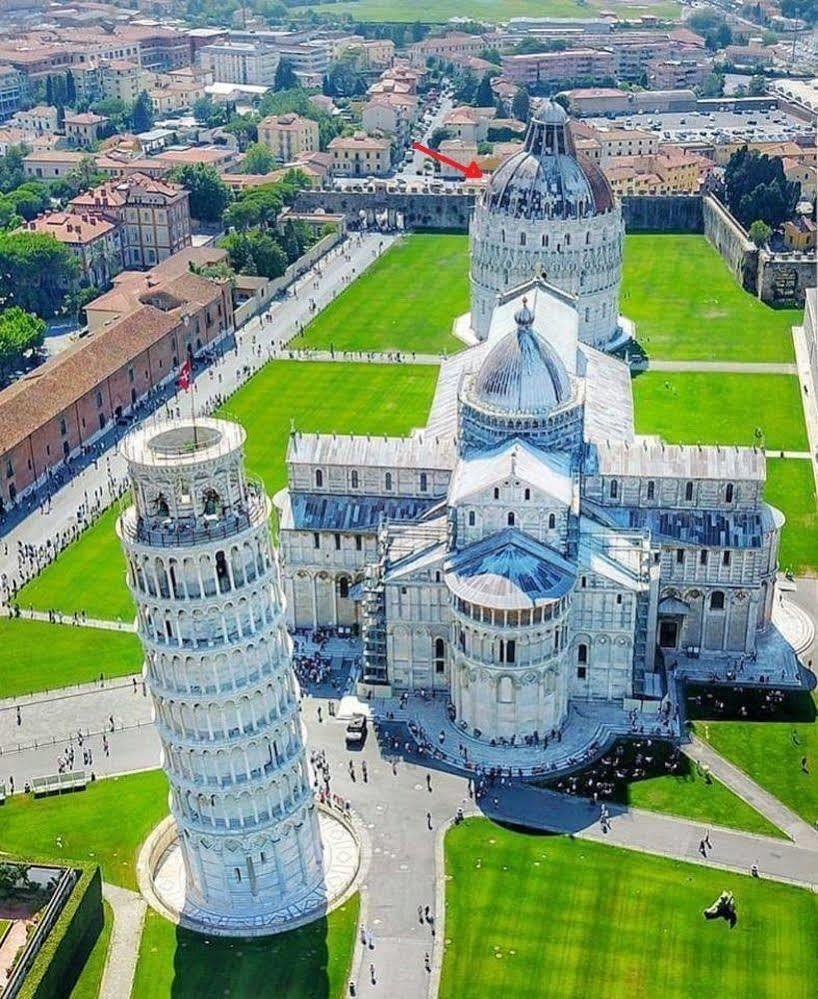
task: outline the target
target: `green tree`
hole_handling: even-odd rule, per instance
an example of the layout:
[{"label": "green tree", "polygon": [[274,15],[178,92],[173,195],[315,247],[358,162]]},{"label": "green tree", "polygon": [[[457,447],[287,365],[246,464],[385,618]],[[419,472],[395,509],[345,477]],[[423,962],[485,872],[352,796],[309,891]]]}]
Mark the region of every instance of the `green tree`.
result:
[{"label": "green tree", "polygon": [[0,313],[0,381],[5,382],[12,371],[19,366],[25,353],[43,346],[46,324],[40,317],[25,311],[19,307],[14,306]]},{"label": "green tree", "polygon": [[241,168],[242,172],[248,174],[265,174],[271,171],[275,165],[275,158],[270,148],[264,142],[256,142],[249,147],[242,161]]},{"label": "green tree", "polygon": [[494,104],[494,94],[491,85],[492,77],[498,74],[488,71],[482,76],[475,95],[475,104],[479,107],[492,107]]},{"label": "green tree", "polygon": [[116,98],[107,98],[90,104],[90,109],[96,113],[108,117],[115,132],[126,132],[131,126],[131,107],[123,101]]},{"label": "green tree", "polygon": [[31,151],[28,146],[22,144],[8,147],[6,155],[0,158],[0,193],[11,191],[24,183],[26,179],[23,162],[25,156]]},{"label": "green tree", "polygon": [[772,228],[760,219],[756,219],[750,226],[748,232],[751,241],[759,248],[763,246],[767,243],[773,232]]},{"label": "green tree", "polygon": [[65,81],[66,90],[65,95],[65,102],[68,106],[73,107],[76,105],[77,99],[77,94],[75,78],[71,70],[69,69],[66,74]]},{"label": "green tree", "polygon": [[354,58],[344,57],[334,62],[330,67],[326,77],[324,90],[328,96],[352,97],[365,92],[365,84],[357,66]]},{"label": "green tree", "polygon": [[704,37],[707,48],[712,51],[716,51],[732,43],[732,32],[723,15],[709,9],[695,11],[687,21],[687,27]]},{"label": "green tree", "polygon": [[274,236],[260,229],[252,229],[245,232],[232,233],[222,239],[221,244],[227,251],[230,265],[236,272],[261,276],[273,279],[282,275],[286,269],[288,263],[286,254]]},{"label": "green tree", "polygon": [[252,143],[257,142],[258,138],[257,116],[251,113],[245,114],[237,114],[233,113],[230,117],[227,123],[223,127],[224,131],[232,134],[236,136],[239,142],[240,148],[245,149]]},{"label": "green tree", "polygon": [[154,118],[153,107],[149,96],[147,92],[144,90],[140,92],[135,101],[131,113],[131,126],[134,133],[139,133],[149,131],[153,127]]},{"label": "green tree", "polygon": [[223,218],[225,226],[240,231],[246,231],[253,227],[270,228],[275,226],[276,220],[285,204],[291,204],[297,191],[309,186],[309,179],[302,171],[290,170],[281,180],[252,187],[246,190],[225,210]]},{"label": "green tree", "polygon": [[274,82],[274,91],[286,90],[294,88],[299,88],[300,84],[290,61],[285,58],[280,60],[276,72]]},{"label": "green tree", "polygon": [[704,98],[722,96],[724,91],[725,78],[723,74],[711,72],[697,89],[698,96]]},{"label": "green tree", "polygon": [[190,213],[193,218],[202,221],[219,221],[232,199],[232,194],[229,188],[221,179],[214,166],[207,164],[183,165],[175,169],[169,175],[171,179],[183,185],[190,193]]},{"label": "green tree", "polygon": [[452,138],[453,134],[450,129],[443,127],[436,127],[429,136],[428,143],[429,147],[433,149],[438,149],[441,143],[445,140]]},{"label": "green tree", "polygon": [[14,232],[0,233],[0,300],[7,306],[19,306],[27,312],[32,312],[46,319],[51,317],[59,311],[66,293],[75,281],[79,270],[77,260],[69,249],[50,235],[25,230]]},{"label": "green tree", "polygon": [[513,97],[511,108],[512,116],[516,119],[523,122],[527,122],[530,115],[530,100],[528,92],[525,88],[519,88]]},{"label": "green tree", "polygon": [[228,120],[228,114],[225,106],[214,102],[210,96],[203,96],[195,100],[192,105],[192,111],[197,123],[205,126],[211,128],[226,124]]},{"label": "green tree", "polygon": [[545,49],[545,43],[532,37],[525,37],[513,47],[516,54],[531,54],[543,52]]},{"label": "green tree", "polygon": [[791,215],[798,200],[800,184],[787,181],[781,160],[750,150],[745,146],[732,155],[725,169],[725,201],[730,210],[742,225],[749,226],[757,219],[775,228]]},{"label": "green tree", "polygon": [[749,84],[748,93],[751,96],[762,96],[766,91],[766,81],[763,74],[757,74],[752,76]]}]

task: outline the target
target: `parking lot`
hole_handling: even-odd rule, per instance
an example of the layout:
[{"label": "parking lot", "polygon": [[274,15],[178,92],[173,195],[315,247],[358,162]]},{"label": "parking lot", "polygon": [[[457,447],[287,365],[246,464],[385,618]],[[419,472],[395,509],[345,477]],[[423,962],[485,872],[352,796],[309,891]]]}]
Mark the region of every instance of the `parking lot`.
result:
[{"label": "parking lot", "polygon": [[659,134],[661,141],[670,142],[719,139],[725,141],[734,138],[756,141],[780,142],[793,140],[798,136],[814,134],[814,128],[778,109],[768,110],[705,111],[697,110],[679,113],[646,113],[625,115],[612,118],[601,116],[584,119],[596,128],[637,128]]}]

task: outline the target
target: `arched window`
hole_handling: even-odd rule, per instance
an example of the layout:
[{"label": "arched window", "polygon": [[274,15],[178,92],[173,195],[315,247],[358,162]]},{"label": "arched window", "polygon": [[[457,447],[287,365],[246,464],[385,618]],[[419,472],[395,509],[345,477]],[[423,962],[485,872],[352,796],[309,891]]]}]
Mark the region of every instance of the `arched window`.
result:
[{"label": "arched window", "polygon": [[445,670],[445,643],[444,639],[439,637],[434,640],[434,668],[436,674],[442,674]]},{"label": "arched window", "polygon": [[392,491],[392,473],[388,471],[385,475],[385,487],[386,491]]},{"label": "arched window", "polygon": [[618,494],[618,481],[614,479],[615,480],[611,480],[609,489],[610,497],[613,498],[617,498]]},{"label": "arched window", "polygon": [[320,489],[323,485],[323,473],[321,469],[315,469],[315,486]]},{"label": "arched window", "polygon": [[349,581],[347,577],[343,577],[339,580],[338,589],[338,593],[340,598],[345,599],[349,597]]},{"label": "arched window", "polygon": [[647,484],[647,496],[648,500],[653,500],[655,497],[655,482],[651,479]]},{"label": "arched window", "polygon": [[475,526],[475,511],[469,511],[468,516],[468,526]]},{"label": "arched window", "polygon": [[351,473],[351,488],[357,489],[359,485],[359,475],[357,470],[353,470]]},{"label": "arched window", "polygon": [[493,495],[495,500],[499,499],[500,497],[500,492],[499,487],[495,487],[493,491]]},{"label": "arched window", "polygon": [[568,246],[570,245],[570,234],[566,234],[565,239],[565,245]]},{"label": "arched window", "polygon": [[729,503],[733,503],[734,491],[734,487],[732,483],[727,483],[725,491],[725,502]]},{"label": "arched window", "polygon": [[693,498],[693,482],[687,481],[685,488],[685,500],[690,502]]},{"label": "arched window", "polygon": [[586,245],[590,245],[590,231],[587,231],[586,234],[585,241]]},{"label": "arched window", "polygon": [[520,236],[520,245],[525,247],[526,243],[526,233],[521,231]]},{"label": "arched window", "polygon": [[723,610],[725,602],[723,591],[715,591],[711,593],[710,600],[710,610]]},{"label": "arched window", "polygon": [[588,646],[584,643],[580,643],[577,648],[577,664],[587,664],[588,660]]},{"label": "arched window", "polygon": [[426,472],[420,472],[420,492],[426,492],[428,487],[428,478]]},{"label": "arched window", "polygon": [[548,519],[548,529],[554,529],[556,525],[556,518],[554,513],[550,513]]},{"label": "arched window", "polygon": [[524,500],[529,501],[531,497],[531,493],[530,488],[525,488],[524,493]]},{"label": "arched window", "polygon": [[507,517],[507,522],[508,526],[513,527],[515,524],[515,515],[513,511],[509,511]]},{"label": "arched window", "polygon": [[218,493],[212,488],[207,488],[203,495],[203,511],[205,515],[218,515],[220,508],[220,501]]}]

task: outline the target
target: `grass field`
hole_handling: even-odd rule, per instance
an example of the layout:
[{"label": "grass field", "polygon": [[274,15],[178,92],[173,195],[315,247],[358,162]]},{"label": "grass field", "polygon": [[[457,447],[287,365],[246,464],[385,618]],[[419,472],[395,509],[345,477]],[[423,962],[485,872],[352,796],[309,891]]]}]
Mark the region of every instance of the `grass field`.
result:
[{"label": "grass field", "polygon": [[715,360],[755,362],[790,362],[795,359],[790,327],[801,320],[799,310],[775,310],[764,304],[741,288],[716,249],[701,235],[667,235],[633,234],[626,237],[620,311],[637,324],[637,339],[651,358],[673,360]]},{"label": "grass field", "polygon": [[[798,379],[794,376],[689,372],[673,373],[647,371],[633,380],[636,428],[638,433],[660,435],[671,443],[760,445],[777,450],[807,451],[809,447],[803,416]],[[764,433],[762,438],[755,436],[756,427]]]},{"label": "grass field", "polygon": [[[698,735],[811,824],[818,822],[818,715],[818,696],[803,694],[808,709],[781,720],[695,720],[695,730]],[[807,773],[801,768],[801,759],[807,757]]]},{"label": "grass field", "polygon": [[[722,995],[804,999],[814,996],[814,942],[818,928],[818,898],[805,890],[570,838],[522,834],[477,818],[452,829],[446,836],[446,944],[440,999],[469,999],[505,995],[523,999],[558,996],[562,999],[582,999],[603,994],[614,999],[681,999]],[[732,931],[724,921],[707,922],[701,913],[725,888],[735,893],[739,921]]]},{"label": "grass field", "polygon": [[454,353],[464,348],[464,343],[451,334],[453,319],[469,310],[468,241],[464,235],[412,234],[396,244],[319,315],[304,332],[288,345],[293,347],[360,351],[400,351],[424,353]]},{"label": "grass field", "polygon": [[818,498],[815,491],[815,483],[810,461],[789,459],[768,459],[765,498],[785,514],[787,519],[781,539],[779,561],[782,568],[791,570],[795,573],[815,575],[818,571]]},{"label": "grass field", "polygon": [[113,912],[108,902],[103,900],[104,916],[104,925],[75,985],[69,995],[69,999],[98,999],[113,927]]},{"label": "grass field", "polygon": [[0,699],[18,696],[25,693],[47,690],[95,680],[103,673],[106,677],[126,675],[140,670],[143,659],[140,642],[134,634],[19,619],[0,619],[0,647],[3,651],[0,667]]},{"label": "grass field", "polygon": [[359,897],[355,896],[327,917],[300,929],[272,937],[257,939],[208,938],[179,928],[148,909],[142,937],[132,995],[133,999],[198,999],[205,996],[228,996],[232,999],[259,999],[266,996],[297,999],[340,999],[345,995],[358,921]]},{"label": "grass field", "polygon": [[[228,401],[222,415],[240,421],[249,431],[246,449],[248,468],[262,477],[271,495],[286,484],[285,455],[292,419],[297,429],[306,432],[375,433],[403,435],[426,422],[438,374],[437,366],[351,364],[311,362],[275,361],[268,364]],[[68,613],[84,609],[90,617],[130,620],[134,613],[124,576],[124,558],[114,528],[117,512],[114,508],[102,516],[82,537],[20,592],[19,604],[40,609],[58,609]]]},{"label": "grass field", "polygon": [[[122,777],[100,780],[88,785],[85,791],[37,799],[21,795],[12,796],[3,807],[0,825],[0,851],[13,855],[36,856],[41,859],[94,861],[100,865],[104,880],[137,891],[135,865],[138,849],[148,834],[168,812],[166,777],[162,771],[156,770]],[[62,847],[57,846],[57,837],[61,837]]]},{"label": "grass field", "polygon": [[[409,4],[406,0],[346,0],[338,3],[314,3],[308,8],[326,16],[349,15],[360,21],[443,23],[453,17],[468,17],[490,21],[504,21],[513,16],[592,17],[600,9],[614,10],[622,17],[637,17],[648,14],[662,18],[679,18],[680,6],[668,0],[656,2],[630,3],[617,0],[607,4],[599,0],[590,4],[582,4],[573,0],[472,0],[423,0]],[[297,16],[300,8],[294,8],[292,15]]]}]

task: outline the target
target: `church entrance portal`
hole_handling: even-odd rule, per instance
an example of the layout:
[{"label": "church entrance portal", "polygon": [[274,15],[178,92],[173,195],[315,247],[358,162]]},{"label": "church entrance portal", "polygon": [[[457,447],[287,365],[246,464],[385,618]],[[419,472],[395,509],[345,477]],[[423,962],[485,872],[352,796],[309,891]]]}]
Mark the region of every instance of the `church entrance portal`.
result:
[{"label": "church entrance portal", "polygon": [[678,647],[679,625],[678,620],[672,619],[665,619],[659,621],[659,646],[663,649],[675,649]]}]

